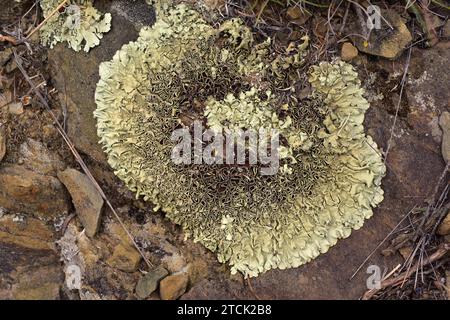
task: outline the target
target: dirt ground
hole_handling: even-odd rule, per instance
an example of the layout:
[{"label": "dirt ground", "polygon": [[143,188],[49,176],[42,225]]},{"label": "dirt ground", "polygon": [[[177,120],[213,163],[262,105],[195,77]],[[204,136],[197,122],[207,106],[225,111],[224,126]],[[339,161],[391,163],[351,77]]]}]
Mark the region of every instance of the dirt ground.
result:
[{"label": "dirt ground", "polygon": [[[184,273],[184,278],[164,282],[165,289],[155,289],[147,299],[161,299],[161,290],[170,292],[169,297],[184,299],[360,299],[367,290],[367,266],[378,265],[384,275],[404,264],[416,244],[412,240],[394,249],[393,239],[408,232],[426,213],[413,211],[419,208],[448,208],[448,168],[442,150],[450,130],[440,119],[445,112],[449,112],[450,94],[448,63],[450,59],[448,23],[444,12],[439,11],[433,31],[437,40],[430,46],[425,45],[426,35],[411,15],[398,4],[385,7],[400,14],[412,36],[411,40],[394,59],[361,52],[349,60],[359,73],[371,105],[365,119],[366,133],[372,136],[386,157],[387,173],[383,180],[384,200],[364,226],[311,262],[298,268],[270,271],[246,281],[241,275],[231,275],[227,266],[219,263],[212,252],[184,237],[182,230],[165,218],[163,212],[152,213],[153,205],[135,197],[114,174],[98,141],[93,113],[95,109],[94,94],[100,62],[109,60],[121,46],[137,38],[139,29],[155,22],[154,10],[143,3],[135,6],[120,0],[97,0],[94,5],[104,12],[111,12],[113,19],[112,29],[103,38],[100,45],[87,53],[73,51],[62,43],[51,49],[40,46],[37,35],[31,38],[29,45],[0,42],[0,98],[9,103],[0,103],[0,299],[131,299],[142,298],[137,284],[152,271],[136,250],[113,213],[102,200],[92,200],[94,214],[100,214],[100,228],[93,238],[87,235],[77,214],[77,197],[90,196],[83,186],[84,180],[75,174],[66,182],[60,173],[70,167],[82,173],[82,168],[63,139],[48,111],[54,114],[140,248],[153,267],[164,267],[171,277]],[[342,44],[350,41],[358,11],[350,5],[338,8],[331,22],[335,35],[326,27],[329,11],[314,9],[314,15],[295,14],[286,8],[268,6],[254,26],[255,33],[272,35],[281,47],[300,34],[308,33],[312,40],[312,58],[324,60],[342,56]],[[423,299],[445,299],[449,284],[449,261],[447,253],[432,265],[433,270],[414,285],[397,286],[380,298]],[[30,4],[12,11],[7,17],[0,16],[0,34],[14,29]],[[449,236],[435,228],[424,249],[427,255],[449,242]],[[67,284],[68,268],[73,263],[80,265],[83,277],[81,289],[70,289]],[[21,20],[21,27],[31,31],[41,16],[33,9]],[[46,109],[17,65],[17,59],[32,83],[40,89],[50,109]],[[227,15],[244,17],[247,23],[255,23],[256,17],[244,16],[239,7],[229,5]],[[223,19],[217,12],[227,13],[221,6],[205,11],[209,19]],[[1,139],[5,139],[6,155],[1,157]],[[290,26],[288,31],[276,27],[283,22]],[[390,277],[396,277],[402,269],[398,269]],[[142,10],[148,10],[148,15],[142,15]],[[276,15],[283,18],[274,22]]]}]

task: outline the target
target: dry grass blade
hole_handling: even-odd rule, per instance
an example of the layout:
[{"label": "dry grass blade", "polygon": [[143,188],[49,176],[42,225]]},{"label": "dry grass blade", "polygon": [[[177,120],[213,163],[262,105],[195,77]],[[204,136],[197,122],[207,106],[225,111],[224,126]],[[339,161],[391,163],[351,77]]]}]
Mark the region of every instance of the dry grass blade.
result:
[{"label": "dry grass blade", "polygon": [[139,246],[138,246],[129,230],[126,227],[122,220],[109,200],[103,190],[97,182],[91,173],[89,169],[83,160],[57,118],[50,108],[46,100],[43,96],[38,88],[34,84],[23,67],[18,56],[16,51],[13,50],[14,54],[15,62],[18,68],[21,72],[25,79],[29,84],[33,90],[35,94],[41,103],[45,106],[46,110],[50,115],[56,125],[56,128],[71,151],[77,161],[85,173],[93,184],[104,200],[107,205],[110,209],[122,228],[124,230],[134,246],[142,257],[145,262],[149,267],[153,266],[149,260],[148,260]]},{"label": "dry grass blade", "polygon": [[406,83],[411,57],[412,47],[410,47],[408,53],[407,60],[405,65],[403,74],[401,82],[401,84],[398,101],[396,107],[395,114],[392,126],[390,132],[390,136],[388,140],[387,147],[385,153],[385,157],[384,161],[386,164],[388,155],[394,135],[394,132],[397,121],[400,108],[403,95],[404,87]]},{"label": "dry grass blade", "polygon": [[63,0],[45,19],[35,28],[26,36],[26,39],[28,39],[37,31],[52,17],[69,1],[67,0]]},{"label": "dry grass blade", "polygon": [[363,295],[362,300],[368,300],[373,297],[376,293],[385,288],[393,286],[397,286],[405,282],[414,272],[416,270],[441,259],[450,249],[450,244],[444,244],[435,251],[432,255],[425,259],[421,261],[416,263],[411,269],[391,279],[387,279],[382,281],[380,289],[373,289],[369,290]]},{"label": "dry grass blade", "polygon": [[415,208],[415,207],[409,211],[389,233],[378,245],[366,258],[355,271],[350,278],[351,281],[365,264],[381,246],[387,241],[390,237],[400,226],[403,222],[404,221],[408,218],[411,213]]}]

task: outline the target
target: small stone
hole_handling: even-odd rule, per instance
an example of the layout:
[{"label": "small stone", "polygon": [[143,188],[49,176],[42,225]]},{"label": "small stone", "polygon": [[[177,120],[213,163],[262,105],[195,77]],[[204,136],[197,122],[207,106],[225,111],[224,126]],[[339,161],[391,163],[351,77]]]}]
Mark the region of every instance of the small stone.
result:
[{"label": "small stone", "polygon": [[55,138],[58,134],[58,132],[56,128],[51,124],[50,124],[42,127],[42,137],[44,141],[49,141],[55,139]]},{"label": "small stone", "polygon": [[162,261],[167,268],[171,273],[175,273],[180,271],[186,266],[186,262],[183,256],[177,252],[174,253],[163,257],[161,261]]},{"label": "small stone", "polygon": [[0,124],[0,163],[4,157],[6,153],[6,127],[4,124]]},{"label": "small stone", "polygon": [[39,214],[45,217],[54,217],[64,213],[68,212],[68,197],[64,187],[59,180],[54,177],[40,174],[26,169],[21,166],[14,165],[0,167],[0,207],[16,212],[20,212],[32,214]]},{"label": "small stone", "polygon": [[139,252],[134,248],[130,246],[126,246],[121,243],[114,248],[113,255],[108,259],[107,263],[112,267],[127,272],[133,272],[137,270],[141,259]]},{"label": "small stone", "polygon": [[348,42],[347,42],[345,43],[344,43],[341,49],[341,59],[344,61],[349,61],[353,59],[358,56],[358,49],[352,44]]},{"label": "small stone", "polygon": [[294,20],[300,18],[302,15],[302,10],[297,6],[291,6],[293,7],[289,7],[286,13],[288,18],[291,20]]},{"label": "small stone", "polygon": [[161,279],[162,279],[168,275],[168,271],[164,268],[159,266],[154,269],[148,272],[147,274],[140,278],[136,286],[136,294],[139,298],[144,299],[151,295],[156,289]]},{"label": "small stone", "polygon": [[58,177],[68,190],[71,196],[79,218],[85,229],[86,233],[89,237],[94,237],[98,230],[100,223],[101,213],[104,201],[101,195],[86,175],[74,169],[68,169],[58,173]]},{"label": "small stone", "polygon": [[403,247],[399,249],[399,252],[406,261],[409,258],[413,251],[413,248],[411,247]]},{"label": "small stone", "polygon": [[203,0],[204,5],[209,9],[211,10],[215,10],[220,8],[224,6],[226,2],[225,0]]},{"label": "small stone", "polygon": [[[369,39],[366,40],[360,37],[353,36],[352,39],[359,51],[372,55],[379,56],[389,59],[395,59],[400,56],[409,43],[412,41],[412,36],[406,25],[400,16],[392,10],[384,11],[382,10],[383,17],[389,22],[390,26],[388,26],[382,18],[381,23],[381,28],[371,30]],[[360,24],[358,24],[357,28],[361,28]]]},{"label": "small stone", "polygon": [[444,236],[449,235],[450,233],[450,211],[449,211],[444,219],[439,226],[437,232],[437,234]]},{"label": "small stone", "polygon": [[20,102],[15,102],[17,103],[13,103],[9,104],[9,112],[14,115],[20,115],[24,113],[24,109],[22,103]]},{"label": "small stone", "polygon": [[441,128],[443,133],[442,140],[442,145],[441,149],[442,155],[444,159],[447,164],[450,162],[450,113],[448,112],[443,112],[440,117],[439,120],[439,124]]},{"label": "small stone", "polygon": [[181,273],[174,274],[163,279],[160,283],[160,296],[162,300],[174,300],[178,298],[185,293],[187,287],[188,281],[188,274],[185,272],[179,272]]},{"label": "small stone", "polygon": [[287,17],[287,18],[293,22],[298,24],[301,25],[305,23],[311,16],[312,15],[303,10],[298,6],[293,6],[289,8],[288,9],[286,13]]}]

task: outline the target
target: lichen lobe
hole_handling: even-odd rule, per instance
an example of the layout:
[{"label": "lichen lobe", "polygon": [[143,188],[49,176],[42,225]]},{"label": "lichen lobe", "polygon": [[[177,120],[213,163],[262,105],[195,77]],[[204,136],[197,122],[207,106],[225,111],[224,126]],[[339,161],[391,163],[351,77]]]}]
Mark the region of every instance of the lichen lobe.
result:
[{"label": "lichen lobe", "polygon": [[71,48],[76,51],[80,51],[82,49],[86,52],[99,44],[103,34],[109,31],[111,27],[111,20],[112,18],[110,13],[102,14],[93,6],[92,0],[69,0],[66,5],[55,13],[55,10],[62,1],[57,0],[41,0],[40,5],[46,22],[42,27],[40,31],[40,38],[42,43],[52,48],[58,43],[65,42]]}]

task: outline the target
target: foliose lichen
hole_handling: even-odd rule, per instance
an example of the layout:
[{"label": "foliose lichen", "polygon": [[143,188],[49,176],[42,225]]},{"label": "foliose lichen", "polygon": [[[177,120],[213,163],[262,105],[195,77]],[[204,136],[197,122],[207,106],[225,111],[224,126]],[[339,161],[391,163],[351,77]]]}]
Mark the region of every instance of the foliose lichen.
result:
[{"label": "foliose lichen", "polygon": [[54,11],[62,1],[58,0],[41,0],[40,5],[42,9],[44,18],[47,18],[52,15],[43,26],[40,30],[40,37],[43,44],[53,48],[55,44],[62,42],[66,42],[70,48],[76,51],[83,49],[86,52],[99,44],[103,34],[109,31],[111,26],[111,13],[102,14],[94,7],[92,0],[69,0],[65,6],[61,8],[58,12],[54,13]]},{"label": "foliose lichen", "polygon": [[[340,61],[324,62],[311,68],[308,75],[313,91],[309,98],[300,99],[296,87],[290,87],[292,79],[297,77],[306,55],[307,39],[291,45],[284,54],[272,55],[270,39],[257,44],[250,29],[239,19],[232,19],[215,28],[204,21],[198,13],[184,5],[179,5],[161,14],[154,26],[143,28],[137,41],[124,45],[109,62],[102,63],[96,93],[98,133],[114,172],[134,192],[163,210],[172,221],[182,226],[187,236],[216,252],[219,260],[230,264],[232,273],[239,271],[246,276],[254,276],[271,269],[297,267],[312,260],[342,238],[348,237],[353,229],[359,229],[384,197],[380,182],[386,170],[374,141],[364,133],[363,123],[365,111],[369,108],[356,73],[350,65]],[[171,153],[175,144],[170,135],[177,128],[191,128],[194,119],[202,121],[212,128],[233,130],[242,127],[272,126],[280,130],[284,147],[289,156],[281,159],[282,170],[276,175],[261,176],[255,166],[240,166],[196,164],[180,165],[172,162]]]}]

